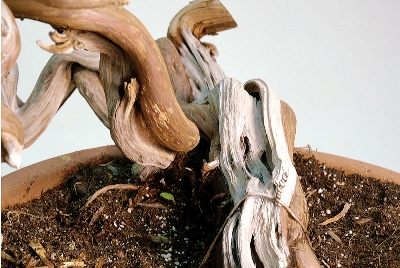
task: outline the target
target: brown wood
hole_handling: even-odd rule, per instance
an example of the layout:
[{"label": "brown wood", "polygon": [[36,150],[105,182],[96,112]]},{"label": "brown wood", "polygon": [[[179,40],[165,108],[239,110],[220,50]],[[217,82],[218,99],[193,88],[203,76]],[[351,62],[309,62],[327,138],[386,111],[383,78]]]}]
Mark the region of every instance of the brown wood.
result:
[{"label": "brown wood", "polygon": [[1,9],[2,22],[1,25],[1,81],[3,82],[4,79],[14,65],[16,61],[20,51],[20,38],[19,31],[14,18],[13,14],[6,4],[2,0]]},{"label": "brown wood", "polygon": [[24,138],[24,130],[20,121],[15,115],[7,106],[2,103],[1,106],[1,161],[6,162],[10,165],[14,167],[19,168],[20,164]]},{"label": "brown wood", "polygon": [[39,1],[27,0],[5,1],[17,18],[30,18],[48,23],[58,28],[69,28],[93,32],[97,33],[111,40],[125,51],[138,71],[138,77],[141,88],[139,101],[143,117],[154,138],[163,146],[175,151],[188,151],[194,148],[199,140],[198,130],[194,124],[186,118],[174,96],[174,94],[162,56],[154,40],[139,20],[129,12],[120,6],[112,5],[89,9],[71,9],[51,7]]},{"label": "brown wood", "polygon": [[[319,267],[318,263],[308,243],[306,228],[308,220],[308,212],[305,198],[292,162],[296,129],[296,117],[290,106],[279,100],[273,91],[260,79],[253,79],[244,84],[226,76],[216,61],[218,50],[213,44],[200,42],[201,37],[208,34],[212,35],[237,26],[235,21],[223,5],[218,0],[195,0],[185,7],[172,19],[168,31],[168,38],[162,38],[155,42],[145,28],[137,18],[120,6],[123,2],[97,1],[79,4],[75,1],[45,0],[6,0],[16,17],[36,19],[53,25],[57,30],[49,35],[56,45],[38,44],[44,49],[56,54],[48,62],[27,102],[22,104],[16,96],[16,79],[13,59],[9,60],[8,72],[11,76],[4,82],[5,103],[11,112],[6,119],[21,121],[21,130],[2,128],[2,142],[4,133],[14,133],[15,140],[21,142],[20,134],[25,131],[23,143],[27,148],[44,131],[51,119],[76,87],[85,98],[104,125],[110,128],[111,136],[124,155],[139,165],[166,168],[173,159],[177,151],[187,152],[194,148],[199,140],[199,131],[211,141],[209,160],[218,163],[227,182],[232,199],[241,211],[234,211],[228,220],[223,235],[223,256],[225,266],[254,267],[258,264],[274,267]],[[7,176],[2,187],[6,192],[23,191],[23,195],[2,200],[2,207],[21,202],[37,197],[37,193],[57,185],[65,175],[73,170],[81,157],[73,154],[59,157],[62,161],[61,166],[47,162],[49,169],[30,170],[34,175],[20,179]],[[113,151],[103,156],[83,156],[83,163],[105,161],[112,155],[122,157],[121,153]],[[89,51],[75,58],[79,50]],[[45,175],[43,181],[39,184],[39,175]]]}]

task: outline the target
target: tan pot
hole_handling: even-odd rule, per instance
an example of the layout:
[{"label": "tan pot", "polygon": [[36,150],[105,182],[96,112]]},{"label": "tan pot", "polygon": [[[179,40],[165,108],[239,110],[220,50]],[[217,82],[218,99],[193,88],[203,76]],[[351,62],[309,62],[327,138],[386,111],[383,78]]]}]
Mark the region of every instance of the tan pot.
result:
[{"label": "tan pot", "polygon": [[[89,164],[94,164],[103,163],[115,158],[121,159],[126,158],[116,146],[112,145],[79,151],[49,159],[21,169],[2,177],[1,182],[1,208],[4,209],[15,204],[24,203],[39,197],[45,191],[61,184],[65,176],[74,172],[81,166]],[[344,171],[346,175],[350,174],[357,173],[363,176],[372,177],[384,181],[390,181],[400,185],[400,173],[395,172],[381,167],[356,160],[330,154],[296,148],[294,152],[305,154],[312,153],[321,163],[325,163],[329,167],[339,169]]]},{"label": "tan pot", "polygon": [[306,149],[295,148],[295,153],[308,154],[312,153],[320,163],[325,163],[327,167],[334,168],[344,171],[345,175],[358,174],[364,177],[371,177],[383,181],[393,182],[400,185],[400,173],[395,172],[375,165],[370,164],[360,161],[348,158],[330,154],[315,151],[311,151]]},{"label": "tan pot", "polygon": [[113,145],[79,151],[52,158],[29,166],[21,169],[2,177],[1,182],[1,206],[2,210],[14,205],[27,202],[33,199],[40,197],[42,193],[61,184],[66,175],[76,172],[80,166],[84,166],[90,164],[95,164],[104,163],[116,158],[121,159],[126,158],[117,147]]},{"label": "tan pot", "polygon": [[[34,164],[7,175],[2,178],[1,199],[1,204],[2,210],[14,205],[27,202],[33,199],[40,197],[43,192],[61,184],[66,175],[76,172],[80,166],[92,164],[106,163],[115,158],[122,159],[126,158],[116,146],[105,146],[92,149],[84,150],[60,156]],[[334,155],[302,149],[296,148],[295,152],[303,154],[313,154],[319,162],[325,163],[327,167],[339,169],[344,171],[346,175],[357,173],[363,176],[372,177],[384,181],[390,181],[400,185],[400,173],[355,160]],[[303,267],[310,267],[306,265]]]}]

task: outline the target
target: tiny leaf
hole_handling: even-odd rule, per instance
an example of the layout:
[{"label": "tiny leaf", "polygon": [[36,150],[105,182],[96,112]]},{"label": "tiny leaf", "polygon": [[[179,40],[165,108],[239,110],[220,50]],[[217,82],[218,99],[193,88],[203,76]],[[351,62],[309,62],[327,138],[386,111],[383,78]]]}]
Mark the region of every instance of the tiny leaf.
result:
[{"label": "tiny leaf", "polygon": [[165,192],[163,192],[159,195],[162,197],[167,200],[169,200],[173,201],[174,205],[175,203],[174,197],[171,193]]}]

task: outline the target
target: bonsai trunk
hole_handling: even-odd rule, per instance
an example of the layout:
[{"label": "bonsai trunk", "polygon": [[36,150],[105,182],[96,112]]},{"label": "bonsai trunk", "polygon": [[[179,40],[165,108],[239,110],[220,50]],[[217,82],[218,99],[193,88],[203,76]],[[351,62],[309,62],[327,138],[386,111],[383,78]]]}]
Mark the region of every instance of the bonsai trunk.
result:
[{"label": "bonsai trunk", "polygon": [[[39,43],[43,48],[58,54],[52,57],[43,72],[30,99],[24,104],[18,104],[15,87],[4,87],[9,107],[21,121],[25,135],[25,147],[29,146],[44,130],[50,120],[76,86],[102,121],[109,129],[116,144],[127,157],[140,165],[164,168],[168,166],[177,151],[187,152],[196,146],[200,133],[210,140],[210,149],[208,169],[219,166],[223,173],[235,207],[224,228],[222,237],[223,261],[225,267],[319,267],[318,262],[307,242],[307,205],[292,162],[293,146],[296,128],[295,114],[287,104],[279,100],[275,93],[260,79],[251,80],[244,84],[226,76],[216,61],[217,51],[215,45],[199,41],[205,35],[214,35],[221,31],[236,27],[236,23],[222,4],[216,0],[201,0],[193,1],[173,18],[168,29],[168,37],[155,42],[144,27],[132,14],[107,2],[98,6],[75,6],[72,2],[48,4],[44,1],[20,0],[7,2],[16,16],[37,19],[54,25],[59,30],[50,36],[57,44],[50,46]],[[31,116],[39,113],[44,116],[38,125],[33,124]],[[60,72],[50,72],[57,67]],[[102,27],[107,22],[109,27]]]}]

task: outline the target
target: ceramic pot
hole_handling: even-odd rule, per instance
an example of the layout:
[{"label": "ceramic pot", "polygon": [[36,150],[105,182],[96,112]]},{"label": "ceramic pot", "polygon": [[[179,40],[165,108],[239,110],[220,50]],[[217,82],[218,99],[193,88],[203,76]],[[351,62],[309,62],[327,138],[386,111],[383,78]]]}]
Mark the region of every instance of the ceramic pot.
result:
[{"label": "ceramic pot", "polygon": [[42,193],[61,184],[66,175],[76,172],[83,165],[105,163],[113,159],[124,159],[125,157],[115,145],[111,145],[79,151],[63,155],[39,162],[21,169],[2,177],[1,182],[1,206],[2,210],[14,205],[27,202],[40,197]]},{"label": "ceramic pot", "polygon": [[[119,149],[115,146],[105,146],[92,149],[84,150],[60,156],[34,164],[7,175],[2,178],[1,185],[1,204],[2,210],[14,205],[24,203],[36,198],[40,197],[42,193],[61,184],[66,176],[75,172],[82,166],[93,164],[107,163],[113,159],[126,159]],[[295,153],[306,154],[313,154],[319,162],[323,163],[328,167],[342,170],[347,175],[356,173],[368,177],[372,177],[382,181],[389,181],[400,185],[400,173],[396,172],[363,162],[351,159],[330,154],[295,148]]]},{"label": "ceramic pot", "polygon": [[[115,158],[121,159],[125,158],[119,149],[113,145],[79,151],[49,159],[26,167],[2,177],[1,182],[1,208],[3,209],[16,204],[24,203],[39,197],[45,191],[61,184],[66,175],[76,172],[80,166],[103,163]],[[296,148],[294,152],[305,154],[312,153],[320,163],[325,163],[328,167],[339,169],[344,171],[346,175],[357,173],[363,176],[372,177],[380,180],[393,182],[400,185],[400,173],[395,172],[381,167],[356,160],[325,153]]]},{"label": "ceramic pot", "polygon": [[358,174],[364,177],[371,177],[382,181],[393,182],[400,185],[400,173],[395,172],[375,165],[370,164],[360,161],[348,158],[330,154],[321,152],[313,151],[306,149],[295,148],[295,153],[308,154],[313,154],[320,163],[325,163],[327,167],[334,168],[338,169],[343,171],[345,175]]},{"label": "ceramic pot", "polygon": [[[119,149],[113,145],[79,151],[49,159],[29,166],[21,169],[2,177],[1,182],[1,205],[2,209],[21,203],[24,203],[39,197],[45,191],[61,184],[66,175],[76,172],[80,166],[103,163],[115,158],[121,159],[125,158]],[[379,180],[393,182],[400,185],[400,173],[395,172],[381,167],[360,161],[339,156],[325,153],[296,148],[295,152],[303,154],[307,154],[312,153],[320,163],[325,163],[328,167],[343,170],[346,175],[357,173],[363,176],[375,178]]]}]

